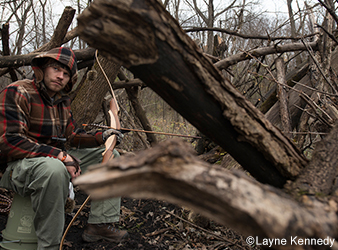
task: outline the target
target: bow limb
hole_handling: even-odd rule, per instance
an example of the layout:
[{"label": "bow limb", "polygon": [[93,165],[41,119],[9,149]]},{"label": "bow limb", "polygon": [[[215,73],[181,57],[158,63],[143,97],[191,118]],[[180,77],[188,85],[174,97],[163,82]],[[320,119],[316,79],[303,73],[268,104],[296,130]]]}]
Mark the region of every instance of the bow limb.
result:
[{"label": "bow limb", "polygon": [[[119,108],[113,89],[110,81],[101,65],[99,60],[98,57],[98,50],[96,50],[95,53],[95,58],[99,67],[107,82],[110,88],[111,92],[112,98],[110,102],[110,109],[108,113],[109,113],[110,119],[110,126],[116,128],[117,130],[121,128],[118,116]],[[103,159],[102,163],[106,162],[114,157],[113,151],[116,145],[117,140],[116,135],[112,135],[106,140],[105,145],[106,149],[103,153]]]},{"label": "bow limb", "polygon": [[[108,114],[109,112],[110,120],[110,126],[116,128],[117,130],[121,128],[121,127],[118,115],[119,108],[115,97],[113,93],[113,97],[110,102],[110,108]],[[105,145],[106,149],[103,153],[103,158],[102,163],[106,162],[114,157],[113,151],[116,145],[117,141],[116,135],[114,134],[113,134],[106,140]]]}]

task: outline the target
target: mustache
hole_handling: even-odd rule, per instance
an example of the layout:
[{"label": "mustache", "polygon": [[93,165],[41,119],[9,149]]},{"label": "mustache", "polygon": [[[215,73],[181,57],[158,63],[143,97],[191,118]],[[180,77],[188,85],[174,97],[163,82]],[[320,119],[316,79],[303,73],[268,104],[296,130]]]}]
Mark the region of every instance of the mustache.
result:
[{"label": "mustache", "polygon": [[62,82],[62,81],[56,79],[54,80],[51,81],[59,84],[62,85],[63,85]]}]

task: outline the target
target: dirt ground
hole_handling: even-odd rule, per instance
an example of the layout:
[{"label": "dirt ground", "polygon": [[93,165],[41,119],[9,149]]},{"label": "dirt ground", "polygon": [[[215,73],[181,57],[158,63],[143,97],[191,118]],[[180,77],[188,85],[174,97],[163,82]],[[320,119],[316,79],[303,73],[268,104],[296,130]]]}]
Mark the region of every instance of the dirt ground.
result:
[{"label": "dirt ground", "polygon": [[[198,216],[191,216],[192,212],[187,209],[163,201],[153,200],[133,199],[122,196],[121,205],[121,213],[120,228],[128,231],[130,236],[129,240],[121,244],[111,243],[105,241],[101,241],[93,243],[87,243],[82,240],[81,236],[87,220],[90,203],[90,201],[85,207],[73,224],[67,234],[63,249],[68,250],[91,250],[95,249],[116,250],[145,249],[143,250],[160,249],[199,249],[203,250],[222,249],[259,249],[257,248],[248,246],[245,241],[245,237],[231,230],[203,217]],[[76,203],[77,205],[72,213],[66,215],[66,226],[68,225],[77,210],[86,198],[86,194],[80,191],[76,191]],[[4,230],[7,220],[7,214],[0,214],[0,230]],[[195,218],[192,221],[190,217]]]}]

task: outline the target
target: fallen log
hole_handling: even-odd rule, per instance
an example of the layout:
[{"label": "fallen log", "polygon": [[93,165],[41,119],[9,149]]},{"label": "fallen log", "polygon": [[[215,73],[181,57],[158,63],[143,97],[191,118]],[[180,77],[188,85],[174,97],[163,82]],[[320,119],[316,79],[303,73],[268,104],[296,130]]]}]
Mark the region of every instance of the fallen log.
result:
[{"label": "fallen log", "polygon": [[[0,64],[0,68],[13,67],[29,66],[31,64],[31,60],[36,56],[42,53],[40,52],[34,52],[27,54],[23,55],[19,55],[5,56],[1,57]],[[78,50],[74,50],[74,52],[79,62],[88,60],[92,60],[94,59],[95,49],[89,47],[89,48]]]},{"label": "fallen log", "polygon": [[[211,165],[197,158],[193,149],[188,143],[177,139],[173,139],[160,143],[154,147],[141,152],[132,157],[123,156],[101,165],[92,166],[89,172],[77,178],[74,183],[91,195],[92,199],[102,199],[119,196],[125,196],[137,198],[156,198],[188,207],[217,222],[234,229],[246,235],[251,235],[257,239],[270,238],[286,239],[288,244],[280,247],[284,249],[296,249],[290,245],[292,237],[297,239],[314,238],[329,238],[332,242],[338,229],[338,222],[335,209],[327,203],[322,203],[314,199],[309,198],[307,204],[300,204],[279,189],[259,183],[241,171],[228,171],[217,165]],[[278,249],[278,245],[273,248]]]}]

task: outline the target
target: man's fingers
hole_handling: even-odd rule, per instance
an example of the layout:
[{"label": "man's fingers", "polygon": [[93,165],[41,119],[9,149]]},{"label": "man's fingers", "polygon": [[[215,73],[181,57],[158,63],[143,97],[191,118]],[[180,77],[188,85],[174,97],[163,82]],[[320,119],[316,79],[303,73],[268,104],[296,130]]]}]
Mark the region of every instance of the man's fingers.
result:
[{"label": "man's fingers", "polygon": [[77,170],[75,166],[67,166],[67,171],[70,173],[72,180],[77,177],[80,176],[81,172],[81,169],[79,169]]}]

